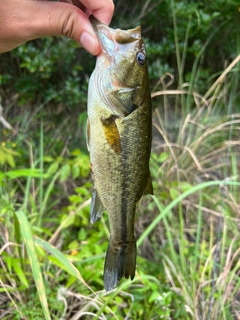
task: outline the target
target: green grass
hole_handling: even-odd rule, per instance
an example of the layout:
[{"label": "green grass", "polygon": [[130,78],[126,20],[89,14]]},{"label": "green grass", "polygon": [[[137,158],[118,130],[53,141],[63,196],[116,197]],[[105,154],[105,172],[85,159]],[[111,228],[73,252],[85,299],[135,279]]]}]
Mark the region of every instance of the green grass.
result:
[{"label": "green grass", "polygon": [[[155,196],[141,199],[137,214],[136,229],[138,236],[138,250],[142,257],[138,257],[136,277],[133,281],[123,280],[115,291],[106,294],[103,288],[102,276],[104,257],[109,234],[106,215],[93,226],[89,224],[89,209],[91,185],[82,176],[81,185],[68,195],[68,205],[59,207],[59,194],[74,182],[72,167],[79,162],[79,152],[75,160],[56,160],[46,157],[42,142],[38,159],[32,159],[30,168],[3,168],[0,188],[1,198],[1,238],[2,248],[0,252],[1,291],[4,300],[1,317],[5,319],[58,319],[62,318],[73,319],[84,315],[87,319],[94,315],[100,317],[123,319],[128,316],[137,319],[153,318],[170,319],[234,319],[234,313],[238,313],[238,300],[239,286],[238,271],[239,239],[237,226],[239,207],[238,201],[240,186],[238,178],[238,149],[239,115],[218,117],[209,123],[205,117],[198,118],[197,129],[191,128],[192,123],[190,119],[197,116],[193,112],[178,128],[178,142],[171,142],[167,135],[172,133],[167,128],[161,129],[157,123],[160,114],[156,114],[155,121],[163,140],[158,135],[154,137],[154,152],[151,159],[151,170],[154,182]],[[40,141],[44,140],[44,127],[40,125]],[[147,225],[142,229],[141,225],[145,219]],[[149,245],[152,256],[148,254]],[[65,172],[67,164],[70,169]]]}]

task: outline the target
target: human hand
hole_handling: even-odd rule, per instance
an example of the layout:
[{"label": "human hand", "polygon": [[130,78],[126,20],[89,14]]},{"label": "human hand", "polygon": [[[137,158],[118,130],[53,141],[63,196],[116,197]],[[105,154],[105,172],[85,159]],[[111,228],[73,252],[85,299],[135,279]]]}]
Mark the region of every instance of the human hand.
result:
[{"label": "human hand", "polygon": [[60,0],[60,2],[55,2],[40,0],[10,0],[4,1],[0,0],[0,53],[9,51],[19,46],[25,42],[31,40],[45,36],[65,36],[73,39],[85,48],[89,52],[94,55],[98,54],[100,50],[100,46],[88,18],[89,14],[93,14],[97,19],[106,24],[110,23],[113,14],[114,6],[112,0],[80,0]]}]

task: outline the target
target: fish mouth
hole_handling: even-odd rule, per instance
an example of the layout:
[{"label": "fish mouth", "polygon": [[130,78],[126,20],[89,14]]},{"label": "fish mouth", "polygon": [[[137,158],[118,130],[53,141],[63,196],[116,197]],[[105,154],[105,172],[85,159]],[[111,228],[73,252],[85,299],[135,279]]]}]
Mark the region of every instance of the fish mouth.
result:
[{"label": "fish mouth", "polygon": [[111,35],[111,29],[106,25],[102,23],[93,16],[90,16],[89,19],[100,44],[101,48],[103,52],[107,57],[110,60],[111,57],[114,49],[114,40]]},{"label": "fish mouth", "polygon": [[129,49],[133,49],[139,47],[139,42],[141,39],[141,27],[139,26],[133,29],[125,30],[117,29],[113,29],[102,23],[98,20],[92,15],[89,18],[94,31],[98,39],[103,52],[108,59],[108,60],[112,61],[114,60],[114,56],[118,51],[123,53],[129,51]]}]

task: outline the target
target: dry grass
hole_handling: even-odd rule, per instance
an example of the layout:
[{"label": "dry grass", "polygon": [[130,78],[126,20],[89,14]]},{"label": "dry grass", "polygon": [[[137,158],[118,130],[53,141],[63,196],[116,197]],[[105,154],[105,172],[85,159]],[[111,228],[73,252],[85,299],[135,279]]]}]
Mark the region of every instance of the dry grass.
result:
[{"label": "dry grass", "polygon": [[[222,184],[215,190],[210,189],[198,194],[194,194],[183,200],[181,206],[174,210],[170,220],[159,225],[156,237],[160,240],[160,247],[172,240],[179,255],[183,254],[186,263],[186,267],[174,263],[175,256],[163,254],[163,263],[167,277],[172,289],[184,297],[186,309],[193,319],[204,320],[226,319],[231,313],[232,319],[240,319],[240,296],[239,268],[240,264],[239,245],[240,208],[239,203],[240,187],[226,186],[223,181],[239,181],[240,145],[240,113],[220,115],[216,108],[227,110],[231,97],[230,93],[226,97],[226,92],[229,87],[225,89],[226,77],[233,68],[240,60],[239,55],[226,69],[207,92],[202,96],[195,92],[191,93],[187,90],[168,90],[167,87],[173,83],[173,76],[167,75],[170,80],[166,86],[166,77],[162,77],[156,87],[162,84],[163,90],[153,92],[152,98],[162,100],[162,107],[156,108],[154,116],[154,129],[153,149],[157,154],[166,153],[167,158],[155,172],[159,187],[157,191],[161,193],[163,188],[169,194],[174,186],[181,193],[181,184],[187,182],[192,186],[209,180],[222,180]],[[176,107],[172,108],[172,101],[180,101],[177,96],[192,94],[192,111],[184,115]],[[193,246],[195,250],[195,262],[193,265],[188,251]],[[166,232],[169,223],[172,234],[170,239]],[[199,214],[202,220],[199,231]],[[181,236],[181,223],[183,227],[183,233]]]}]

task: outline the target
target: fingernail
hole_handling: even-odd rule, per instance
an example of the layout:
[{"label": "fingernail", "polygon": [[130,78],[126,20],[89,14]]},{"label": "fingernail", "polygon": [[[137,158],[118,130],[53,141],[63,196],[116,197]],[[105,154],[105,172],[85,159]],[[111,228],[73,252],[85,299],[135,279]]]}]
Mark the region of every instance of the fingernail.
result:
[{"label": "fingernail", "polygon": [[95,55],[97,55],[99,51],[99,44],[97,40],[92,35],[85,31],[81,34],[80,38],[80,42],[83,47],[92,54]]}]

